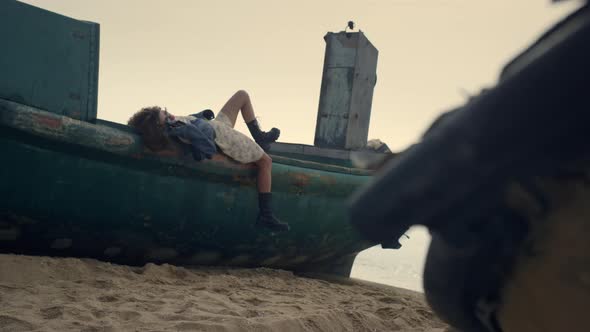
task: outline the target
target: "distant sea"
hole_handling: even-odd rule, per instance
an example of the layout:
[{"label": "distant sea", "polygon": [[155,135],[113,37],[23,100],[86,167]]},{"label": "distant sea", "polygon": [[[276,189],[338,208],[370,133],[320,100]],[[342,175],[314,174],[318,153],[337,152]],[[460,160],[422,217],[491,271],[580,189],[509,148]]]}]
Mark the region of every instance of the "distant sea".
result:
[{"label": "distant sea", "polygon": [[409,239],[405,237],[399,241],[402,243],[402,248],[397,250],[391,249],[381,249],[381,246],[372,247],[360,253],[357,257],[353,266],[351,277],[394,286],[408,289],[423,292],[422,276],[424,264],[430,240],[430,236],[426,228],[422,227],[414,227],[407,232]]}]

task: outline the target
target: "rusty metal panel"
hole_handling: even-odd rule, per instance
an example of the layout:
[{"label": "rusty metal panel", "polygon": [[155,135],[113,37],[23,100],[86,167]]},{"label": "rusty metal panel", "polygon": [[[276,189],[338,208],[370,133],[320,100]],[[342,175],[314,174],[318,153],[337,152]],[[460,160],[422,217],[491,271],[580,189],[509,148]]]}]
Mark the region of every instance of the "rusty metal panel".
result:
[{"label": "rusty metal panel", "polygon": [[99,25],[95,23],[80,21],[13,0],[2,0],[0,4],[0,41],[2,49],[0,53],[0,98],[39,108],[54,113],[86,121],[95,121],[97,111],[98,62],[99,58]]},{"label": "rusty metal panel", "polygon": [[354,67],[338,67],[334,68],[327,68],[324,73],[318,115],[314,145],[321,147],[342,148],[345,144],[345,136],[347,128],[348,118],[348,108],[352,92],[352,76],[354,72]]},{"label": "rusty metal panel", "polygon": [[359,37],[353,82],[353,86],[350,104],[350,114],[348,121],[345,149],[356,149],[364,147],[367,142],[372,102],[374,87],[376,83],[376,69],[377,65],[378,51],[362,33],[359,33]]},{"label": "rusty metal panel", "polygon": [[324,38],[326,42],[326,52],[325,65],[329,68],[345,67],[350,68],[355,66],[357,53],[358,35],[356,34],[328,33]]},{"label": "rusty metal panel", "polygon": [[357,149],[362,147],[366,144],[369,124],[373,90],[376,80],[376,68],[378,51],[368,40],[362,32],[354,33],[339,32],[341,33],[328,33],[325,37],[326,49],[318,114],[317,118],[314,145],[322,148],[345,149]]}]

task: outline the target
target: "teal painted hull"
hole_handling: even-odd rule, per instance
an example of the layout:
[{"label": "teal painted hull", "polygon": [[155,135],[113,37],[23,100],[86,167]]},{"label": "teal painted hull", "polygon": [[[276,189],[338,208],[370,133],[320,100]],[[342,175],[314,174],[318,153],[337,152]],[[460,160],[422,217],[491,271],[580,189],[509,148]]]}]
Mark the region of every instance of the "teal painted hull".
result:
[{"label": "teal painted hull", "polygon": [[48,255],[91,257],[126,264],[141,264],[152,261],[186,265],[262,266],[300,271],[324,272],[348,276],[356,253],[375,244],[361,239],[347,220],[345,204],[350,194],[369,180],[371,176],[365,171],[277,157],[273,165],[273,203],[277,217],[291,224],[291,232],[274,234],[254,224],[257,212],[257,195],[255,183],[255,169],[226,160],[197,163],[178,149],[155,155],[144,150],[138,137],[123,128],[85,123],[17,104],[5,101],[0,104],[0,146],[7,160],[0,170],[0,251]]}]

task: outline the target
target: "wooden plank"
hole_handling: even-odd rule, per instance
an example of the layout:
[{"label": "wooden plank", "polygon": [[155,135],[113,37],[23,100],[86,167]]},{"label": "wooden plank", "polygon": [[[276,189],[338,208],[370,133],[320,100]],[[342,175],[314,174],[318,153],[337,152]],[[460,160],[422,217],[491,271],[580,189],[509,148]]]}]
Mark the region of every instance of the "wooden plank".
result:
[{"label": "wooden plank", "polygon": [[337,149],[321,148],[313,146],[301,144],[283,143],[272,143],[271,146],[270,153],[277,153],[300,154],[303,156],[315,156],[329,158],[333,159],[348,160],[350,159],[350,151]]},{"label": "wooden plank", "polygon": [[[273,143],[271,145],[270,154],[288,154],[294,158],[298,158],[293,155],[301,155],[302,160],[308,157],[319,157],[329,159],[345,161],[351,161],[351,155],[358,152],[354,151],[338,149],[322,148],[314,146],[302,144],[284,143]],[[392,155],[389,153],[378,152],[366,149],[363,149],[361,155],[356,155],[369,160],[382,160]]]}]

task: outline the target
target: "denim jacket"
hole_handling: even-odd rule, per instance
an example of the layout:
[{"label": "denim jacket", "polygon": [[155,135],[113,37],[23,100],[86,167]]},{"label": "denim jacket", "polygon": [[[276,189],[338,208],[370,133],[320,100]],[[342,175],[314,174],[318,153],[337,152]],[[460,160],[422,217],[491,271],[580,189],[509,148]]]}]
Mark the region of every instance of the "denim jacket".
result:
[{"label": "denim jacket", "polygon": [[200,161],[206,158],[210,159],[217,151],[214,139],[215,139],[215,131],[208,121],[214,117],[212,110],[204,110],[202,112],[190,115],[195,118],[188,123],[180,121],[176,121],[167,125],[167,132],[170,137],[176,138],[184,142],[190,142],[190,150],[194,159]]}]

